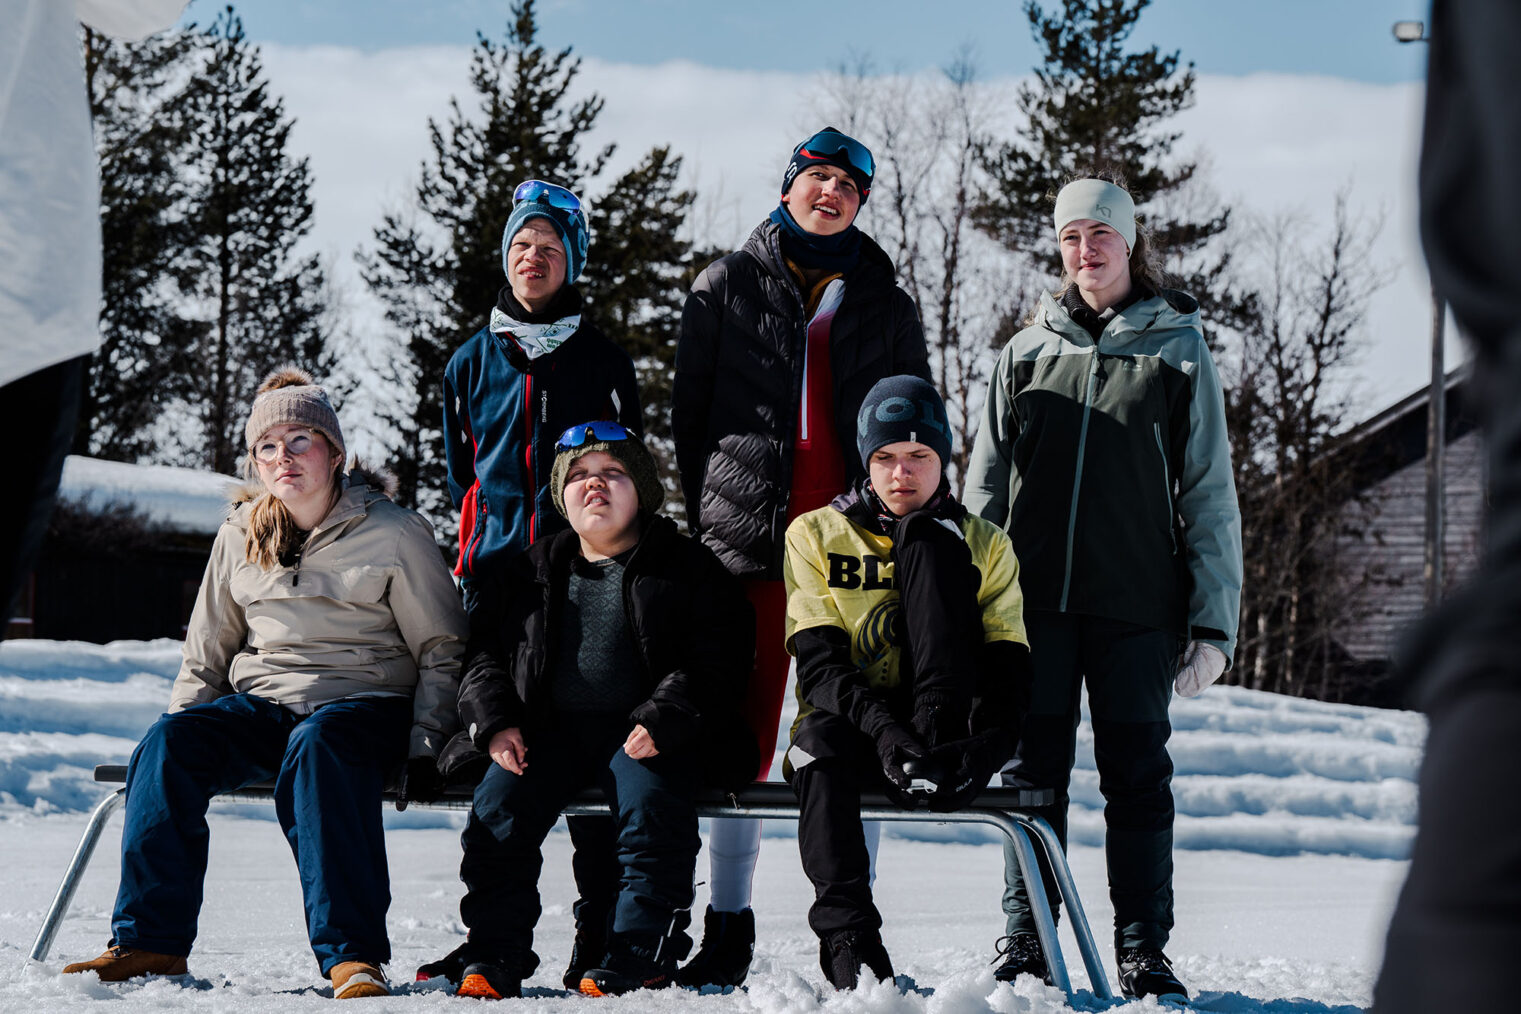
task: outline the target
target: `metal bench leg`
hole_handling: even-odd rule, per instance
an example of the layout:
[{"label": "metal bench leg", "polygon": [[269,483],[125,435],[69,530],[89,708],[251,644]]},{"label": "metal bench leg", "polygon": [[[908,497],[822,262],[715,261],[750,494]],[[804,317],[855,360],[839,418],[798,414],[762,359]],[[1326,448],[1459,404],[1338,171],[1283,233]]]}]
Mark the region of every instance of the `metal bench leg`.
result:
[{"label": "metal bench leg", "polygon": [[60,925],[67,912],[104,829],[111,816],[124,804],[125,791],[124,787],[117,789],[101,801],[94,810],[35,941],[28,960],[40,962],[46,959]]},{"label": "metal bench leg", "polygon": [[[1011,814],[1028,834],[1040,842],[1047,855],[1061,897],[1066,904],[1074,933],[1090,983],[1096,995],[1102,999],[1114,998],[1091,928],[1080,900],[1065,853],[1058,838],[1048,822],[1037,816],[1016,811]],[[1031,903],[1033,909],[1036,903],[1032,892]],[[1026,874],[1027,886],[1031,878]]]},{"label": "metal bench leg", "polygon": [[[1031,840],[1023,829],[1022,823],[1011,822],[1011,826],[1003,826],[1009,838],[1026,888],[1032,917],[1036,925],[1037,934],[1045,954],[1052,984],[1071,997],[1073,991],[1062,954],[1056,926]],[[1010,815],[1018,822],[1021,815],[1016,812]]]}]

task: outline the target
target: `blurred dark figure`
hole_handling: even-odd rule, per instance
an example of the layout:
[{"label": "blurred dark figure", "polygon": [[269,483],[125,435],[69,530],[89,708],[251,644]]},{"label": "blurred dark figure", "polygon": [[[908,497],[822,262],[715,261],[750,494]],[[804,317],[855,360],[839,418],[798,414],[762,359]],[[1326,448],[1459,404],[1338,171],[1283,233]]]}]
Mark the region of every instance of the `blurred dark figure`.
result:
[{"label": "blurred dark figure", "polygon": [[4,634],[20,584],[30,571],[44,534],[74,427],[89,357],[99,345],[101,249],[98,178],[81,57],[80,21],[106,34],[137,39],[172,26],[188,0],[0,0],[0,430],[9,440],[0,522],[0,639]]},{"label": "blurred dark figure", "polygon": [[1420,628],[1402,668],[1431,724],[1419,785],[1420,822],[1410,870],[1391,924],[1373,1005],[1378,1014],[1515,1009],[1516,978],[1513,962],[1521,951],[1521,600],[1521,319],[1514,305],[1521,292],[1521,117],[1515,103],[1521,92],[1521,5],[1514,0],[1435,0],[1430,23],[1430,57],[1420,182],[1422,236],[1432,278],[1474,348],[1473,382],[1481,401],[1490,491],[1489,540],[1477,579]]}]

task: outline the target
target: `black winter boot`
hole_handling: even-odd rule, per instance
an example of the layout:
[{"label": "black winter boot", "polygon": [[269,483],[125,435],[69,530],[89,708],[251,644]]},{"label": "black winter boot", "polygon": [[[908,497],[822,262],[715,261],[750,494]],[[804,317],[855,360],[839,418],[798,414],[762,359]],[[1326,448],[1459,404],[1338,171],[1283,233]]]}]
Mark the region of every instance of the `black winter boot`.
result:
[{"label": "black winter boot", "polygon": [[522,977],[516,966],[505,962],[479,961],[465,966],[455,995],[485,999],[507,999],[520,997]]},{"label": "black winter boot", "polygon": [[703,937],[698,953],[677,972],[676,980],[680,985],[691,988],[700,988],[704,986],[737,987],[745,982],[753,958],[755,939],[755,923],[753,910],[748,908],[738,913],[717,912],[709,906],[705,912]]},{"label": "black winter boot", "polygon": [[416,970],[415,981],[426,981],[436,978],[443,978],[454,984],[461,982],[465,966],[474,962],[476,958],[472,951],[471,945],[467,940],[442,958],[423,964]]},{"label": "black winter boot", "polygon": [[1189,993],[1176,976],[1170,962],[1160,948],[1143,946],[1119,949],[1116,954],[1122,993],[1129,998],[1155,996],[1164,1001],[1187,1002]]},{"label": "black winter boot", "polygon": [[654,941],[645,946],[629,946],[628,940],[609,940],[609,952],[600,967],[589,969],[579,982],[579,991],[584,995],[594,997],[620,995],[642,989],[662,989],[673,985],[676,980],[676,959],[666,946],[667,941]]},{"label": "black winter boot", "polygon": [[605,933],[597,933],[585,926],[577,926],[571,956],[566,970],[561,980],[566,989],[577,991],[587,972],[602,963],[606,950]]},{"label": "black winter boot", "polygon": [[846,930],[832,933],[820,939],[820,963],[827,980],[839,990],[853,990],[858,987],[860,969],[863,965],[879,980],[893,980],[894,975],[890,959],[877,932],[863,930]]},{"label": "black winter boot", "polygon": [[1052,985],[1044,951],[1037,935],[1030,933],[1021,933],[1001,937],[996,945],[997,955],[993,961],[998,962],[1002,959],[994,973],[995,981],[1014,982],[1021,974],[1038,978],[1047,985]]}]

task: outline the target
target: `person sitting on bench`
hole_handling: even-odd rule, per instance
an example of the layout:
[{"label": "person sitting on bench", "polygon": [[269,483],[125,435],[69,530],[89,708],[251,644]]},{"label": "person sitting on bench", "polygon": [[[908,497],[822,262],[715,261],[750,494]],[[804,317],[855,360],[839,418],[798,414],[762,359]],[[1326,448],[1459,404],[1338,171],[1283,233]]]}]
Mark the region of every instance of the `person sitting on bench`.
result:
[{"label": "person sitting on bench", "polygon": [[855,989],[863,963],[878,980],[894,977],[880,934],[881,917],[873,902],[860,808],[863,790],[884,790],[898,805],[950,811],[969,805],[1014,751],[1030,678],[1017,565],[1008,535],[956,502],[943,472],[952,443],[944,404],[932,385],[914,376],[894,376],[873,385],[859,410],[857,448],[869,476],[863,484],[793,522],[786,532],[787,648],[797,658],[799,708],[783,770],[799,799],[798,837],[803,869],[817,892],[808,922],[820,939],[820,963],[827,980],[838,989]]},{"label": "person sitting on bench", "polygon": [[209,836],[205,815],[212,796],[273,778],[276,813],[300,873],[310,945],[337,999],[388,994],[380,966],[391,958],[385,923],[390,897],[380,803],[387,775],[405,761],[398,803],[435,799],[442,786],[434,759],[458,725],[455,702],[468,623],[428,521],[391,501],[386,481],[354,466],[344,475],[345,443],[327,393],[299,369],[272,372],[257,392],[245,430],[251,482],[243,488],[216,538],[191,618],[169,707],[133,751],[127,775],[120,883],[107,951],[93,960],[67,965],[65,973],[96,972],[102,981],[186,973],[202,900]]},{"label": "person sitting on bench", "polygon": [[458,995],[492,998],[516,997],[539,963],[531,945],[541,906],[538,888],[543,841],[566,805],[584,788],[600,786],[614,816],[622,881],[608,928],[606,951],[578,982],[581,994],[600,996],[668,986],[692,942],[687,934],[700,839],[694,794],[706,781],[733,791],[750,781],[758,760],[741,712],[754,653],[753,614],[739,583],[704,545],[679,533],[674,522],[658,513],[664,497],[654,460],[639,438],[614,421],[573,425],[558,440],[550,486],[555,504],[572,527],[536,543],[509,564],[503,580],[478,589],[459,702],[466,735],[492,759],[477,788],[463,838],[461,919],[468,928]]}]

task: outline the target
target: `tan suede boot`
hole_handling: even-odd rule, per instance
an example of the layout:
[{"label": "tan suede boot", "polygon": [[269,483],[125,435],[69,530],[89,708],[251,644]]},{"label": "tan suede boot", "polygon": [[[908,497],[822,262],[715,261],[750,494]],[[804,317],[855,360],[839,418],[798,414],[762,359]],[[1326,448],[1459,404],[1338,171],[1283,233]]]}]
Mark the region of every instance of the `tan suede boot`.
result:
[{"label": "tan suede boot", "polygon": [[341,962],[332,968],[329,973],[335,999],[348,999],[391,995],[387,985],[383,974],[376,965],[361,961]]},{"label": "tan suede boot", "polygon": [[62,970],[64,974],[96,972],[102,982],[119,982],[136,977],[152,975],[174,976],[187,974],[186,957],[163,954],[121,946],[111,946],[100,956],[89,961],[73,963],[66,966]]}]

